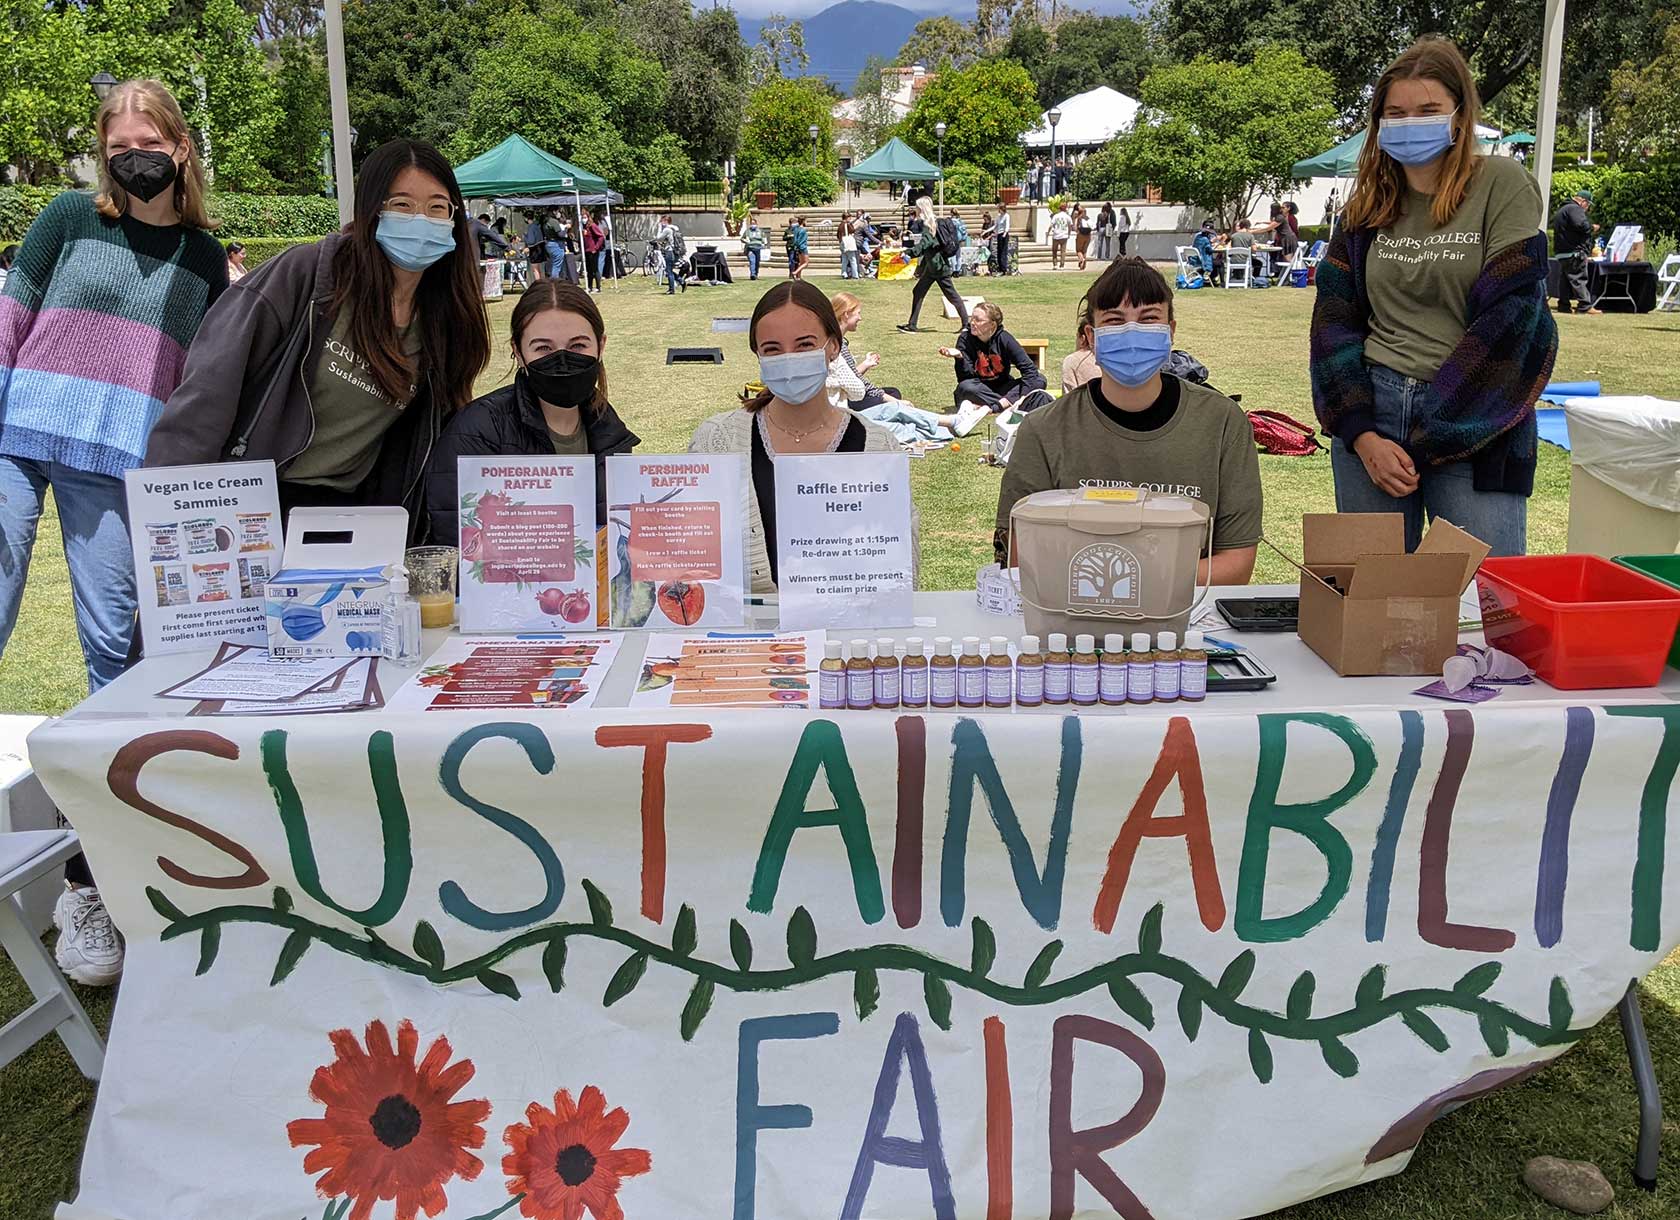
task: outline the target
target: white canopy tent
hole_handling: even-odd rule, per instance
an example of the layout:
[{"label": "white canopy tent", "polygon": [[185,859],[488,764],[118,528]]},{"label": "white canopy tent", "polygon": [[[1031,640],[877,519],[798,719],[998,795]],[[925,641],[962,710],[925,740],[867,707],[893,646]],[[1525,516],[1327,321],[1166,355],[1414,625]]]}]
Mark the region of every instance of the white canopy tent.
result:
[{"label": "white canopy tent", "polygon": [[[1137,100],[1106,86],[1101,86],[1062,101],[1055,109],[1060,110],[1060,120],[1055,127],[1054,135],[1057,147],[1097,147],[1131,128],[1140,106]],[[1027,147],[1049,149],[1053,137],[1048,110],[1041,115],[1041,124],[1022,138]]]}]

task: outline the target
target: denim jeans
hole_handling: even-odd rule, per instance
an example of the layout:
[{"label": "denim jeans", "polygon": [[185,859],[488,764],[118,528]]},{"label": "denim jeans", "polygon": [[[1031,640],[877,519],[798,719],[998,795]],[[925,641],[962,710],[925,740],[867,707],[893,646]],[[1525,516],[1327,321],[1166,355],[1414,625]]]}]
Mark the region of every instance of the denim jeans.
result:
[{"label": "denim jeans", "polygon": [[953,434],[939,422],[939,415],[904,403],[896,399],[889,399],[882,404],[855,410],[856,414],[880,424],[892,432],[902,445],[919,440],[946,441],[953,439]]},{"label": "denim jeans", "polygon": [[[1418,491],[1395,499],[1372,482],[1359,456],[1337,439],[1331,441],[1331,456],[1338,512],[1400,512],[1405,518],[1406,549],[1413,552],[1421,541],[1425,520],[1445,519],[1490,544],[1494,557],[1525,555],[1527,498],[1517,493],[1476,491],[1470,461],[1420,468]],[[1382,437],[1402,443],[1417,426],[1425,426],[1439,404],[1431,385],[1375,364],[1366,368],[1373,386],[1375,428]]]},{"label": "denim jeans", "polygon": [[841,271],[843,278],[860,278],[858,254],[855,250],[841,250]]},{"label": "denim jeans", "polygon": [[0,655],[4,652],[16,623],[47,488],[53,488],[71,582],[78,634],[88,671],[90,691],[96,691],[122,673],[127,662],[135,628],[136,592],[123,481],[51,463],[0,455]]},{"label": "denim jeans", "polygon": [[[678,277],[676,270],[678,260],[672,251],[666,250],[661,252],[664,264],[667,288],[667,295],[673,295],[677,290]],[[686,283],[682,288],[686,292]]]},{"label": "denim jeans", "polygon": [[613,269],[611,265],[612,249],[610,244],[603,247],[596,255],[597,265],[597,273],[599,280],[606,280],[613,277],[611,273]]},{"label": "denim jeans", "polygon": [[763,247],[747,247],[745,251],[750,280],[757,280],[763,251]]}]

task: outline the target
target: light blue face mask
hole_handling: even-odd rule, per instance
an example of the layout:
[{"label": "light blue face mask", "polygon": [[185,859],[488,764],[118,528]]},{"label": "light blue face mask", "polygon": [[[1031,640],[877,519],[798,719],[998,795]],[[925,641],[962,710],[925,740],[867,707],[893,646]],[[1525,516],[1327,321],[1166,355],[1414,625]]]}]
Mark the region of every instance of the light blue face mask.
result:
[{"label": "light blue face mask", "polygon": [[1378,146],[1402,165],[1418,166],[1430,163],[1450,149],[1454,143],[1453,122],[1456,110],[1450,114],[1382,119],[1378,134]]},{"label": "light blue face mask", "polygon": [[1172,327],[1166,323],[1133,323],[1096,327],[1093,333],[1095,359],[1102,371],[1125,386],[1136,387],[1144,384],[1161,369],[1172,352]]},{"label": "light blue face mask", "polygon": [[794,405],[805,403],[817,397],[825,387],[828,371],[828,358],[824,349],[813,350],[760,357],[760,381],[781,401]]},{"label": "light blue face mask", "polygon": [[391,262],[399,267],[412,272],[423,271],[454,250],[456,245],[452,221],[434,219],[424,215],[382,211],[379,216],[375,233],[376,240]]}]

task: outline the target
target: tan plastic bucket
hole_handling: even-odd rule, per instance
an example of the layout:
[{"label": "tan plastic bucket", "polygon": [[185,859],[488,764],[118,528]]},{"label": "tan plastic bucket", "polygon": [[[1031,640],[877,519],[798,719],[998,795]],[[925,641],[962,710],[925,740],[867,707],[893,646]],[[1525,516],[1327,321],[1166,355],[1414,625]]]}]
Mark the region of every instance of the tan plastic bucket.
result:
[{"label": "tan plastic bucket", "polygon": [[1204,503],[1187,497],[1156,494],[1140,489],[1047,490],[1022,498],[1011,510],[1011,535],[1019,568],[1023,612],[1028,632],[1044,637],[1053,632],[1105,634],[1110,631],[1173,631],[1181,637],[1197,604],[1197,572],[1204,541],[1211,542],[1211,513]]}]

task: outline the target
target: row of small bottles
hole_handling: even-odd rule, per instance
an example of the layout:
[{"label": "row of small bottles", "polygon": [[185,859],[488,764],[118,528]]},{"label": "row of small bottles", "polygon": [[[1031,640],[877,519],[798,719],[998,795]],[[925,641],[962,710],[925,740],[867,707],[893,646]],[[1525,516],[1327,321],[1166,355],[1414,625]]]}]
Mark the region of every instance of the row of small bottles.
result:
[{"label": "row of small bottles", "polygon": [[920,637],[910,637],[902,643],[883,637],[872,648],[866,639],[852,640],[847,657],[839,641],[828,641],[819,671],[819,706],[826,709],[984,707],[999,708],[1070,704],[1084,706],[1203,700],[1207,687],[1207,655],[1202,631],[1189,630],[1181,650],[1174,632],[1161,632],[1153,642],[1146,632],[1133,633],[1128,651],[1124,635],[1108,634],[1099,653],[1094,635],[1076,634],[1071,651],[1065,633],[1051,633],[1044,652],[1036,635],[1022,636],[1017,657],[1011,659],[1007,637],[991,636],[983,656],[980,637],[963,637],[958,655],[952,637],[935,637],[931,660]]}]

